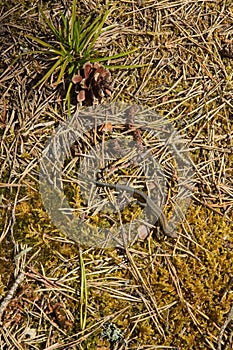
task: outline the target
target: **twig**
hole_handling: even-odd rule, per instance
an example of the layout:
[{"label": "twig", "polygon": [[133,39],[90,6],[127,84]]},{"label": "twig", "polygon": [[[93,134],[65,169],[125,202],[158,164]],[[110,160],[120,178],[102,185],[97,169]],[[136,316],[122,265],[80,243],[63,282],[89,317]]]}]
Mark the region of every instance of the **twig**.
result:
[{"label": "twig", "polygon": [[224,333],[226,329],[229,324],[233,319],[233,304],[232,306],[229,313],[227,318],[220,331],[220,332],[218,340],[218,350],[221,350],[222,349],[222,345],[221,344]]},{"label": "twig", "polygon": [[18,276],[13,285],[6,296],[2,302],[0,306],[0,326],[2,322],[1,321],[3,314],[9,303],[13,297],[18,287],[22,282],[25,276],[23,272],[21,272]]}]

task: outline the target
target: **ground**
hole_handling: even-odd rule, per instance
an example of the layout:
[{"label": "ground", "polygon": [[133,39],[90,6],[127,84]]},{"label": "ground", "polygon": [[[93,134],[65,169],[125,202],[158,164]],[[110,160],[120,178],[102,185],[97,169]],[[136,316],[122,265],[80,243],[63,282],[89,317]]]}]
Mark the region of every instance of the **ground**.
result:
[{"label": "ground", "polygon": [[[57,227],[44,207],[39,186],[39,161],[50,136],[54,134],[57,126],[71,118],[64,96],[65,80],[55,87],[56,70],[44,84],[35,86],[46,73],[51,63],[49,54],[36,53],[40,44],[30,39],[27,35],[54,43],[55,39],[50,33],[41,13],[58,25],[62,13],[69,14],[72,5],[71,1],[1,1],[0,70],[1,111],[0,120],[0,271],[0,349],[217,349],[232,349],[233,337],[232,321],[233,313],[232,277],[233,261],[233,185],[232,180],[233,158],[233,1],[161,1],[109,1],[110,13],[103,27],[113,26],[96,40],[95,51],[102,57],[138,49],[125,56],[104,62],[105,66],[116,65],[120,67],[111,70],[113,94],[103,101],[103,105],[122,102],[143,106],[159,113],[160,117],[175,129],[192,164],[191,201],[176,229],[177,238],[168,237],[157,224],[147,237],[142,236],[127,246],[103,248],[74,241]],[[153,145],[155,158],[168,174],[165,213],[166,218],[172,215],[172,204],[176,194],[177,183],[174,176],[177,166],[165,151],[165,143],[158,144],[145,133],[138,136],[124,125],[112,129],[108,124],[109,132],[90,135],[88,140],[97,136],[107,141],[112,134],[117,140],[122,132],[131,135],[139,150],[143,150],[145,139]],[[78,1],[76,14],[84,22],[90,13],[94,17],[103,11],[106,1]],[[66,187],[69,203],[76,208],[82,206],[79,187],[71,180]],[[133,178],[139,168],[117,169],[117,175]],[[137,203],[124,212],[124,221],[129,220],[129,213],[136,215],[143,208]],[[111,225],[111,222],[90,213],[92,225]],[[113,189],[101,189],[102,198],[112,194]],[[72,101],[71,116],[77,110],[77,104]],[[114,330],[118,336],[114,343],[110,330]],[[141,181],[142,176],[139,172],[135,181]]]}]

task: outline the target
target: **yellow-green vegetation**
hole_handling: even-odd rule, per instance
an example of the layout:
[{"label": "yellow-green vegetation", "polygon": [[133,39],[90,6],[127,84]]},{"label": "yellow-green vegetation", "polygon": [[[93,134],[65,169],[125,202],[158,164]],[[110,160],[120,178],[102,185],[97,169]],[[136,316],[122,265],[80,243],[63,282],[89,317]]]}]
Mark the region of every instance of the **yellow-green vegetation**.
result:
[{"label": "yellow-green vegetation", "polygon": [[[113,71],[113,94],[109,102],[124,101],[148,106],[172,122],[184,140],[187,151],[191,156],[195,175],[191,205],[177,228],[178,239],[167,238],[159,228],[154,228],[147,238],[138,240],[129,246],[107,249],[73,242],[53,224],[42,203],[39,187],[39,161],[50,136],[54,134],[57,126],[69,118],[62,99],[61,91],[52,85],[63,76],[55,69],[42,86],[34,88],[51,66],[45,53],[41,56],[40,49],[27,38],[36,37],[55,45],[43,20],[57,18],[59,13],[72,13],[72,1],[18,1],[8,2],[0,0],[1,7],[0,18],[0,89],[1,93],[0,118],[0,342],[3,349],[110,349],[199,349],[228,350],[232,349],[232,326],[233,300],[232,287],[233,253],[233,194],[232,190],[233,148],[233,113],[232,34],[233,8],[231,0],[186,2],[176,1],[115,1],[108,4],[111,9],[103,24],[109,29],[107,35],[96,38],[93,49],[103,57],[116,57],[111,61],[115,66],[144,65],[140,68]],[[101,16],[105,1],[79,1],[75,13],[82,24],[94,14]],[[83,205],[78,186],[76,181],[63,184],[70,204],[76,209]],[[110,321],[121,333],[122,337],[117,344],[103,336],[103,330]],[[172,208],[169,198],[176,193],[176,176],[168,181],[166,214]],[[132,177],[138,169],[130,167],[118,170],[114,175]],[[164,161],[169,157],[156,147],[160,165],[176,165]],[[136,215],[140,205],[136,204],[132,211],[130,207],[125,209],[125,221],[129,220],[128,214]],[[100,195],[105,198],[113,193],[100,188]],[[102,218],[97,215],[89,220],[97,225]],[[25,55],[25,51],[39,50],[36,55]],[[116,55],[136,49],[128,55],[121,57]],[[22,271],[25,279],[16,281]],[[75,112],[77,106],[73,105],[70,112]],[[137,178],[141,185],[142,173]],[[112,135],[106,134],[105,142]],[[104,224],[112,225],[110,219]]]}]

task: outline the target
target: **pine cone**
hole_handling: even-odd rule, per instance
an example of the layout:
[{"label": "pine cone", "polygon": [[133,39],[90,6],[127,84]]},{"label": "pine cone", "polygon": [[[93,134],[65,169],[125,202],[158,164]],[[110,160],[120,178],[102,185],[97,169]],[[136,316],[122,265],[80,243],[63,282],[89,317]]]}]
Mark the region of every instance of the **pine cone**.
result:
[{"label": "pine cone", "polygon": [[97,62],[93,64],[89,62],[86,62],[83,67],[80,74],[76,75],[72,78],[72,82],[76,85],[75,90],[77,94],[77,100],[81,105],[83,104],[89,106],[95,104],[101,103],[104,97],[110,96],[112,92],[111,85],[112,80],[111,77],[111,73],[101,65],[100,66]]}]

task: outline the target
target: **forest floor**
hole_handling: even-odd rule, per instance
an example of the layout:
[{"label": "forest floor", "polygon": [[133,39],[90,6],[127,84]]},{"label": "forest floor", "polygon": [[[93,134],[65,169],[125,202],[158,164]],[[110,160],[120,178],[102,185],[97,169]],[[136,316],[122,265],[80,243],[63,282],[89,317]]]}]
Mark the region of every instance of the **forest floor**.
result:
[{"label": "forest floor", "polygon": [[[104,62],[107,66],[114,64],[120,67],[111,70],[113,94],[103,102],[103,107],[123,102],[137,105],[159,114],[163,123],[173,127],[192,165],[191,201],[175,228],[177,237],[168,237],[157,224],[151,226],[149,235],[145,235],[145,224],[138,228],[138,238],[126,245],[106,248],[73,240],[52,221],[44,206],[39,181],[40,159],[50,137],[55,134],[56,128],[70,118],[61,90],[66,84],[55,85],[57,71],[43,84],[34,87],[51,66],[50,56],[39,53],[39,43],[31,40],[29,36],[57,44],[46,26],[41,11],[56,24],[64,13],[68,13],[72,5],[71,1],[8,1],[0,0],[0,89],[1,93],[0,116],[0,342],[1,350],[24,349],[175,349],[183,350],[196,349],[231,350],[233,342],[233,123],[233,7],[231,0],[193,1],[172,0],[144,1],[129,0],[113,1],[104,27],[112,26],[110,31],[97,38],[94,49],[102,55],[109,56],[137,49],[125,56]],[[156,161],[166,176],[166,204],[163,209],[166,217],[172,217],[178,188],[179,166],[169,156],[167,140],[151,141],[149,131],[138,135],[121,127],[108,124],[106,133],[99,129],[89,136],[107,142],[111,136],[116,140],[123,134],[132,139],[142,154],[151,142]],[[77,6],[77,15],[83,21],[91,14],[100,14],[106,1],[81,0]],[[134,178],[134,185],[142,184],[139,167],[118,167],[113,175]],[[79,186],[71,181],[64,186],[71,206],[80,208]],[[95,226],[106,223],[107,229],[117,221],[117,215],[104,221],[96,213],[88,212],[90,223]],[[125,210],[124,220],[130,222],[129,211],[135,218],[139,204]],[[102,200],[115,195],[114,189],[99,189]],[[71,104],[71,115],[77,110],[77,104]],[[139,65],[135,68],[126,68],[131,65]]]}]

